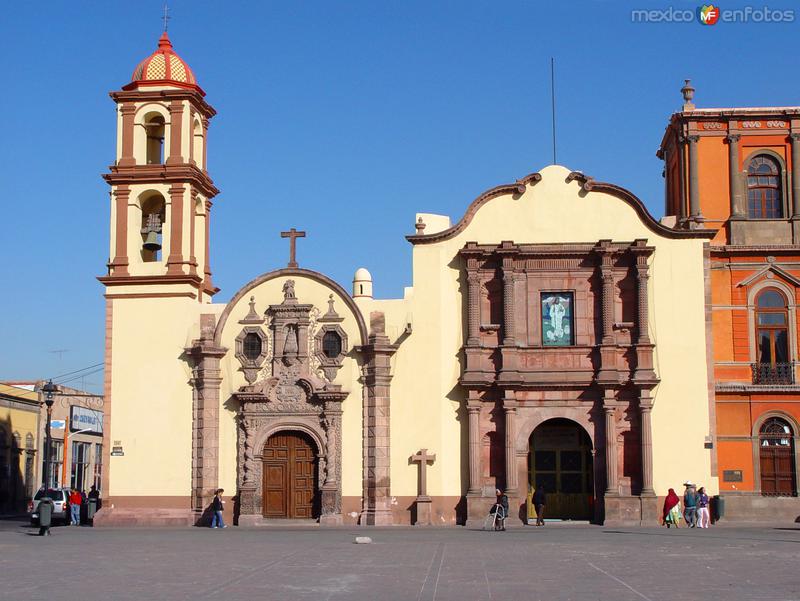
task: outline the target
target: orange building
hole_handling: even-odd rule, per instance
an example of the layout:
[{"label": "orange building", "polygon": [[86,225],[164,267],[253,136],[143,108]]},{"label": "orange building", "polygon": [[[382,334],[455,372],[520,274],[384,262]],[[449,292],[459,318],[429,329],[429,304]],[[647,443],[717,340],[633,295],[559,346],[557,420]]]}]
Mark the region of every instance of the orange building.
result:
[{"label": "orange building", "polygon": [[721,493],[725,496],[727,516],[735,519],[792,517],[800,515],[797,472],[800,425],[800,384],[798,380],[798,331],[797,309],[800,296],[800,107],[720,108],[696,108],[692,101],[694,90],[687,79],[682,110],[672,115],[657,155],[665,162],[665,222],[677,229],[711,228],[718,231],[708,247],[707,310],[712,312],[709,352],[713,364],[716,432],[712,460],[717,462]]}]

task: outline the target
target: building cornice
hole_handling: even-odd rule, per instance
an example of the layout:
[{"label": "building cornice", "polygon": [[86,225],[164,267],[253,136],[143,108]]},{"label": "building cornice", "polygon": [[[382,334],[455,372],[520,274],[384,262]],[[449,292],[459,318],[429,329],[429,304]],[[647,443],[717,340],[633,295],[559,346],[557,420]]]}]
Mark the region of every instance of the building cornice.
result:
[{"label": "building cornice", "polygon": [[[123,90],[110,92],[109,95],[116,103],[135,102],[146,102],[150,101],[161,102],[168,100],[187,100],[195,104],[195,105],[205,117],[209,119],[216,115],[215,109],[205,101],[201,92],[194,89],[186,88],[188,89],[134,90]],[[168,85],[176,85],[172,83]]]},{"label": "building cornice", "polygon": [[109,172],[101,176],[109,184],[114,186],[156,183],[184,184],[189,183],[193,185],[205,196],[210,199],[217,195],[219,191],[214,185],[210,177],[196,166],[186,163],[175,165],[161,164],[125,166],[113,165],[109,167]]}]

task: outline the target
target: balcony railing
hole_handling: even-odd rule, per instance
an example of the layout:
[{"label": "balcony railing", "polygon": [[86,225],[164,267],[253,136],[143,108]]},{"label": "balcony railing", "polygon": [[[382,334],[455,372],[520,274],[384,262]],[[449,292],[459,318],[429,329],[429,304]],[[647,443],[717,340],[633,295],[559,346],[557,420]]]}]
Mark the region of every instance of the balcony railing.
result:
[{"label": "balcony railing", "polygon": [[752,374],[752,383],[760,385],[791,385],[795,383],[794,364],[790,362],[788,363],[776,363],[772,364],[766,363],[755,363],[751,364]]}]

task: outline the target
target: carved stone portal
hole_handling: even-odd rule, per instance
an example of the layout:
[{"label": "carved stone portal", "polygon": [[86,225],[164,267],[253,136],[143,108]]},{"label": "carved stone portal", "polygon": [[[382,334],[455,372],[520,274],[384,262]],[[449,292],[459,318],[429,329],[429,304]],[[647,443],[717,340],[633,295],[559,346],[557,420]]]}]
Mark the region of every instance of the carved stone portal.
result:
[{"label": "carved stone portal", "polygon": [[243,387],[233,395],[239,401],[238,420],[238,483],[240,506],[239,524],[252,524],[262,520],[263,504],[263,490],[262,455],[265,444],[271,435],[281,431],[299,431],[309,436],[316,444],[318,496],[315,506],[319,508],[320,524],[341,524],[341,403],[349,393],[315,375],[312,353],[314,314],[319,312],[310,304],[301,304],[296,297],[293,280],[288,279],[283,284],[284,299],[281,304],[269,306],[266,312],[273,352],[270,363],[259,375],[258,380]]}]

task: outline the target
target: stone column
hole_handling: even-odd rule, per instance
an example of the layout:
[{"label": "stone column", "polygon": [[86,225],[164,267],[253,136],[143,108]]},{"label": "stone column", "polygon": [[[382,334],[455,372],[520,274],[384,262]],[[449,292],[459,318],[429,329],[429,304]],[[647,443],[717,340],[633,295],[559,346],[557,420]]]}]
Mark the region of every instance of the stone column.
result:
[{"label": "stone column", "polygon": [[480,275],[476,266],[474,270],[468,271],[467,279],[468,285],[468,333],[467,346],[480,346]]},{"label": "stone column", "polygon": [[169,190],[170,200],[169,218],[170,224],[170,230],[169,253],[167,260],[167,273],[171,275],[178,275],[183,274],[182,268],[183,258],[183,233],[184,187],[180,185],[172,185]]},{"label": "stone column", "polygon": [[469,483],[468,494],[473,495],[481,495],[481,449],[480,426],[480,414],[482,403],[476,391],[470,391],[467,406],[468,415],[469,457]]},{"label": "stone column", "polygon": [[183,109],[183,101],[176,100],[171,102],[169,106],[170,118],[170,143],[169,156],[166,161],[168,165],[185,163],[182,154]]},{"label": "stone column", "polygon": [[393,524],[391,503],[390,452],[390,390],[391,378],[390,359],[396,350],[385,333],[385,314],[373,311],[370,315],[370,333],[367,344],[364,348],[366,403],[364,410],[364,462],[363,505],[361,523],[368,525],[389,525]]},{"label": "stone column", "polygon": [[213,495],[212,491],[218,487],[219,406],[221,380],[220,359],[225,356],[227,349],[215,347],[213,337],[217,317],[212,314],[201,314],[200,319],[201,335],[186,352],[194,359],[192,383],[193,389],[192,468],[192,508],[197,524],[200,520],[204,510],[209,504]]},{"label": "stone column", "polygon": [[136,106],[132,103],[125,103],[120,106],[120,112],[122,119],[121,135],[122,139],[121,148],[121,155],[117,166],[124,167],[135,166],[136,162],[134,154],[134,127],[135,129],[134,119],[136,111]]},{"label": "stone column", "polygon": [[703,222],[701,211],[699,189],[699,168],[698,151],[699,135],[689,135],[687,138],[689,145],[689,190],[690,212],[690,219],[694,222]]},{"label": "stone column", "polygon": [[606,390],[604,398],[603,407],[605,413],[606,461],[606,489],[605,494],[608,496],[615,496],[619,494],[616,430],[616,414],[615,416],[616,405],[613,390]]},{"label": "stone column", "polygon": [[518,482],[515,445],[516,439],[516,422],[518,402],[517,403],[515,392],[506,390],[503,402],[503,406],[505,417],[505,469],[506,481],[505,492],[510,499],[518,496]]},{"label": "stone column", "polygon": [[340,402],[325,401],[325,406],[323,422],[326,432],[326,443],[325,454],[326,464],[325,481],[321,487],[321,506],[320,525],[338,525],[342,524],[341,503],[341,461],[340,440],[342,411]]},{"label": "stone column", "polygon": [[614,294],[613,251],[607,247],[609,241],[602,241],[604,248],[601,249],[601,267],[602,289],[602,344],[612,344],[614,341],[613,326],[614,318]]},{"label": "stone column", "polygon": [[640,426],[641,430],[642,475],[642,495],[654,496],[653,475],[652,427],[651,416],[653,401],[650,391],[642,390],[640,394],[639,406],[641,422]]},{"label": "stone column", "polygon": [[800,133],[790,133],[791,145],[791,149],[792,167],[791,171],[792,183],[792,217],[800,220]]},{"label": "stone column", "polygon": [[648,258],[651,254],[648,248],[647,252],[635,251],[636,263],[637,285],[637,297],[638,305],[637,318],[638,344],[650,344],[649,331],[649,310],[648,289],[649,273]]},{"label": "stone column", "polygon": [[515,319],[514,286],[514,260],[513,256],[504,256],[502,261],[503,269],[503,297],[504,319],[504,331],[503,346],[513,346],[515,343]]},{"label": "stone column", "polygon": [[729,160],[729,185],[730,193],[731,219],[744,219],[746,216],[742,191],[740,170],[739,163],[739,143],[741,138],[741,134],[729,134],[726,138],[728,142]]},{"label": "stone column", "polygon": [[128,208],[130,193],[130,189],[128,185],[119,185],[113,190],[113,194],[115,201],[115,245],[114,256],[109,267],[114,271],[108,275],[121,276],[125,276],[129,275],[128,269],[129,259],[127,254],[128,240]]}]

